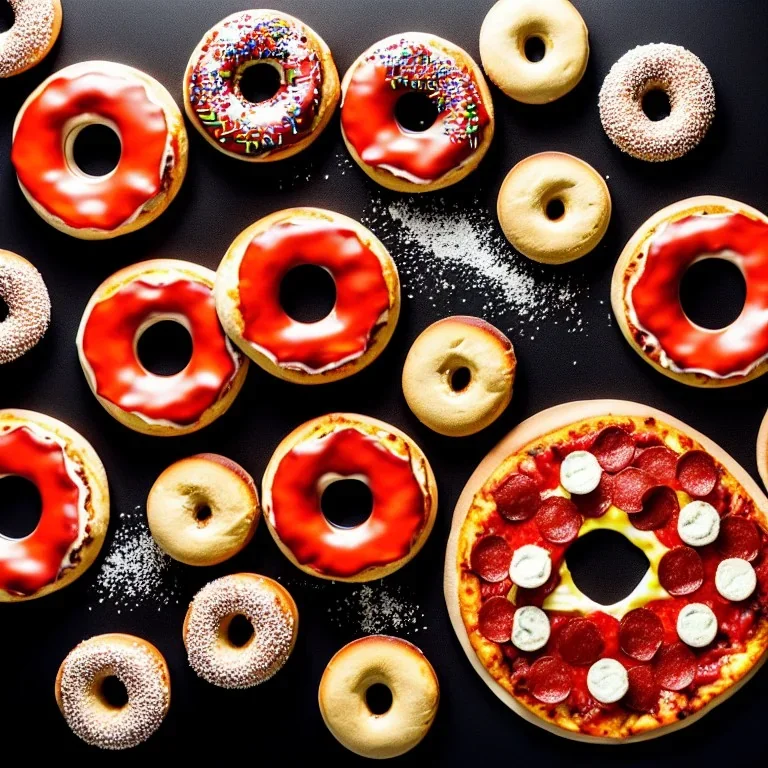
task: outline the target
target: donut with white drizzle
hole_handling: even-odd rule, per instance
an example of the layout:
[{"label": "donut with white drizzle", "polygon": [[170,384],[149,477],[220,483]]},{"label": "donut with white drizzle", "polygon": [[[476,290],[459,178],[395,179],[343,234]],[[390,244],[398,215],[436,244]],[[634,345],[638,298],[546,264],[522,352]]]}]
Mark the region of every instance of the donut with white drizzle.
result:
[{"label": "donut with white drizzle", "polygon": [[45,58],[57,41],[62,26],[62,9],[60,0],[7,0],[14,14],[14,22],[10,29],[0,34],[0,79],[18,75],[32,68]]}]

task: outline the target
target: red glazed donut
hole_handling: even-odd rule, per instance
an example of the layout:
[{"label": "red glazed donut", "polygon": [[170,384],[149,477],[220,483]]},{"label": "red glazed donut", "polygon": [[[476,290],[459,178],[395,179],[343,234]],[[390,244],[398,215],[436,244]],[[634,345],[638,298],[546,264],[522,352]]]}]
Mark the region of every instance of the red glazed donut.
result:
[{"label": "red glazed donut", "polygon": [[[130,67],[109,62],[93,61],[70,66],[51,76],[36,89],[21,108],[14,124],[12,157],[21,189],[37,213],[56,229],[81,239],[108,239],[140,229],[158,217],[175,197],[185,176],[187,164],[187,137],[180,111],[166,89],[151,77]],[[121,156],[116,168],[105,176],[93,177],[76,166],[73,155],[74,142],[82,129],[93,124],[104,125],[113,129],[121,140]]]},{"label": "red glazed donut", "polygon": [[[227,333],[250,358],[273,375],[296,383],[315,384],[338,380],[351,375],[374,361],[389,342],[398,320],[400,307],[400,286],[396,266],[380,241],[366,228],[346,216],[321,209],[295,208],[278,212],[260,220],[242,232],[229,248],[217,271],[215,292],[217,311]],[[308,264],[318,266],[330,273],[336,285],[336,303],[329,315],[313,324],[295,321],[281,307],[279,294],[282,280],[293,268]]]},{"label": "red glazed donut", "polygon": [[[437,490],[433,473],[425,456],[411,439],[390,425],[365,416],[335,413],[306,422],[283,440],[271,458],[263,479],[263,510],[270,532],[280,548],[295,565],[310,575],[338,581],[363,582],[381,578],[399,569],[417,554],[431,532],[437,508]],[[335,526],[324,516],[321,505],[322,492],[332,483],[345,478],[360,479],[369,486],[373,499],[372,513],[364,523],[350,528]]]},{"label": "red glazed donut", "polygon": [[[94,293],[83,315],[77,337],[80,361],[91,389],[108,412],[126,426],[143,433],[157,435],[178,435],[196,431],[212,422],[228,409],[243,384],[247,370],[247,362],[226,338],[216,315],[213,296],[213,273],[206,268],[184,261],[161,259],[136,264],[112,275]],[[154,375],[143,367],[136,354],[136,345],[142,333],[152,325],[163,320],[172,320],[184,326],[192,337],[193,351],[188,366],[171,376]]]}]

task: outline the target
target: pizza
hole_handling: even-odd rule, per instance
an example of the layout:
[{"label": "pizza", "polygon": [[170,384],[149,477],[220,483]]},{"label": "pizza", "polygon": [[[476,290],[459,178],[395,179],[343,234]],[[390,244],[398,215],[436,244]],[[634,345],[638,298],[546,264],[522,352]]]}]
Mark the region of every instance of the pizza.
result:
[{"label": "pizza", "polygon": [[[744,470],[716,445],[676,420],[642,405],[612,401],[589,401],[553,408],[522,424],[488,456],[470,481],[457,507],[446,563],[446,595],[454,625],[475,667],[508,705],[531,720],[565,736],[587,740],[622,740],[654,737],[688,723],[731,694],[761,664],[768,642],[767,500]],[[570,544],[596,530],[612,530],[624,535],[648,558],[648,570],[630,594],[612,605],[599,605],[578,589],[565,560]]]}]

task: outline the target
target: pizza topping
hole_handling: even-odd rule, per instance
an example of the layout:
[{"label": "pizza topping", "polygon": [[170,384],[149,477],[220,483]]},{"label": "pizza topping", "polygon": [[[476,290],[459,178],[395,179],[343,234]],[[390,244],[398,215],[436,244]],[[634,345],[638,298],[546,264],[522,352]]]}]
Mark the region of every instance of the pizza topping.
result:
[{"label": "pizza topping", "polygon": [[683,643],[677,642],[662,648],[659,652],[654,663],[655,677],[660,686],[668,690],[679,691],[687,687],[693,682],[696,671],[696,658],[692,651]]},{"label": "pizza topping", "polygon": [[562,462],[560,469],[560,483],[570,494],[582,495],[592,492],[597,488],[602,474],[602,470],[595,456],[587,451],[577,450],[567,455]]},{"label": "pizza topping", "polygon": [[641,470],[630,466],[614,477],[613,490],[613,503],[629,515],[640,513],[643,509],[643,500],[647,492],[657,484],[652,476]]},{"label": "pizza topping", "polygon": [[664,446],[653,446],[642,451],[634,460],[634,466],[646,472],[654,478],[658,483],[665,484],[670,484],[675,481],[678,457],[676,453],[670,449]]},{"label": "pizza topping", "polygon": [[750,562],[756,559],[761,549],[761,540],[757,526],[751,520],[741,517],[729,516],[720,521],[720,533],[717,543],[718,552],[726,558],[740,558]]},{"label": "pizza topping", "polygon": [[620,427],[612,426],[602,430],[596,439],[591,450],[602,468],[607,472],[616,473],[629,466],[633,461],[635,453],[635,446],[632,437]]},{"label": "pizza topping", "polygon": [[544,704],[556,704],[565,700],[570,694],[572,687],[570,671],[563,662],[553,656],[546,656],[539,659],[532,664],[527,676],[527,687],[531,694]]},{"label": "pizza topping", "polygon": [[582,522],[582,517],[574,501],[558,496],[551,496],[543,501],[535,516],[535,522],[543,538],[552,543],[559,544],[567,544],[574,540],[578,535]]},{"label": "pizza topping", "polygon": [[508,520],[515,522],[527,520],[535,514],[540,503],[540,495],[537,485],[534,480],[527,476],[519,473],[513,473],[505,478],[502,482],[492,493],[499,514]]},{"label": "pizza topping", "polygon": [[546,645],[550,636],[550,623],[546,613],[541,609],[532,605],[517,608],[515,613],[512,630],[512,643],[520,650],[526,652],[537,651]]},{"label": "pizza topping", "polygon": [[646,665],[637,665],[628,670],[628,691],[624,702],[630,708],[636,711],[646,713],[655,711],[658,705],[660,693],[660,688],[651,667]]},{"label": "pizza topping", "polygon": [[619,644],[622,651],[627,655],[639,661],[650,661],[662,645],[664,634],[663,623],[657,614],[646,608],[637,608],[627,613],[622,619],[619,630]]},{"label": "pizza topping", "polygon": [[657,530],[664,527],[680,509],[677,495],[673,489],[667,486],[658,486],[647,491],[643,499],[643,508],[641,512],[631,516],[631,522],[636,529],[643,531]]},{"label": "pizza topping", "polygon": [[511,638],[515,609],[513,605],[504,597],[499,596],[488,599],[480,610],[478,618],[478,628],[482,635],[492,642],[500,643],[509,642]]},{"label": "pizza topping", "polygon": [[678,534],[683,542],[691,546],[702,546],[713,543],[717,538],[721,528],[720,516],[715,508],[710,504],[704,501],[697,500],[691,502],[681,509],[678,521]]},{"label": "pizza topping", "polygon": [[728,600],[736,602],[746,600],[754,591],[757,583],[755,570],[747,560],[739,558],[729,558],[720,562],[717,568],[715,576],[715,586],[720,595]]},{"label": "pizza topping", "polygon": [[697,551],[687,546],[679,546],[665,553],[659,564],[658,571],[658,576],[662,587],[673,596],[684,596],[694,592],[700,588],[704,580],[704,569],[702,559]]},{"label": "pizza topping", "polygon": [[558,649],[563,659],[574,666],[584,666],[592,664],[599,658],[605,647],[603,638],[599,628],[592,620],[583,618],[571,618],[561,630],[558,639]]},{"label": "pizza topping", "polygon": [[597,488],[591,492],[587,494],[572,497],[572,500],[576,505],[580,513],[585,517],[598,518],[605,514],[612,504],[613,477],[607,473],[603,473]]},{"label": "pizza topping", "polygon": [[713,457],[701,450],[692,450],[684,454],[678,459],[676,471],[678,481],[684,490],[690,495],[696,497],[706,497],[714,490],[718,479],[717,469]]},{"label": "pizza topping", "polygon": [[543,548],[533,544],[520,547],[513,554],[509,572],[511,580],[520,587],[530,588],[541,587],[549,578],[553,569],[549,552]]},{"label": "pizza topping", "polygon": [[716,636],[718,628],[717,619],[713,611],[706,605],[702,603],[690,603],[682,608],[678,615],[676,626],[679,638],[686,644],[692,647],[701,648],[711,643]]},{"label": "pizza topping", "polygon": [[484,538],[476,543],[471,554],[471,568],[479,576],[489,582],[501,582],[508,576],[512,555],[512,551],[505,539],[500,536],[491,535]]},{"label": "pizza topping", "polygon": [[595,662],[590,668],[587,675],[587,686],[590,693],[597,701],[606,704],[617,702],[627,693],[629,685],[627,670],[620,662],[612,658],[603,658]]}]

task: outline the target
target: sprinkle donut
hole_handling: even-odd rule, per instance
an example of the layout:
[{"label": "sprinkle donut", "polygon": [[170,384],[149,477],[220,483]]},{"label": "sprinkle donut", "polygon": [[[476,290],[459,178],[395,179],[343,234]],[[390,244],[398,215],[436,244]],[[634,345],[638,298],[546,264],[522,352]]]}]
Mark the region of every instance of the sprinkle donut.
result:
[{"label": "sprinkle donut", "polygon": [[[621,150],[636,158],[652,162],[666,161],[681,157],[696,147],[707,133],[715,115],[715,93],[712,79],[706,67],[698,57],[683,47],[663,43],[639,46],[626,53],[613,65],[602,86],[599,97],[599,108],[602,125],[610,140]],[[669,99],[670,113],[665,119],[652,121],[643,110],[643,97],[652,90],[664,91]]]},{"label": "sprinkle donut", "polygon": [[[490,145],[494,130],[493,103],[481,70],[466,51],[447,41],[434,36],[411,32],[386,38],[365,51],[353,64],[342,81],[341,127],[344,140],[352,157],[368,176],[384,187],[403,192],[426,192],[443,188],[461,180],[477,167]],[[415,130],[402,127],[396,112],[402,99],[418,92],[431,101],[436,116],[432,124]]]},{"label": "sprinkle donut", "polygon": [[0,79],[17,75],[31,69],[46,57],[56,43],[60,33],[62,22],[62,9],[60,0],[7,0],[14,15],[14,22],[11,28],[0,35]]},{"label": "sprinkle donut", "polygon": [[[144,742],[161,726],[170,706],[170,676],[164,657],[154,645],[136,636],[114,633],[96,636],[84,641],[71,651],[61,664],[56,678],[55,693],[57,704],[68,725],[75,734],[89,745],[110,750],[130,749]],[[127,702],[116,707],[104,693],[104,682],[115,677],[125,688]]]},{"label": "sprinkle donut", "polygon": [[[228,689],[250,688],[268,680],[280,670],[289,658],[295,644],[298,628],[298,612],[292,597],[280,584],[266,577],[247,573],[241,573],[222,577],[210,583],[198,592],[188,609],[183,626],[183,637],[190,665],[197,674],[211,684]],[[252,624],[253,634],[244,646],[233,645],[228,633],[234,616],[243,616]]]},{"label": "sprinkle donut", "polygon": [[[36,212],[49,224],[62,232],[81,239],[109,239],[140,229],[163,213],[179,191],[187,169],[187,137],[181,113],[167,90],[149,75],[125,65],[101,61],[90,61],[66,67],[45,80],[29,97],[21,108],[14,124],[11,156],[22,191]],[[90,125],[104,125],[116,132],[121,144],[121,156],[115,169],[106,175],[95,177],[79,169],[74,158],[74,143],[80,132]]]},{"label": "sprinkle donut", "polygon": [[[318,34],[294,17],[269,10],[250,10],[230,15],[208,31],[190,58],[184,81],[185,108],[191,122],[207,141],[223,153],[241,160],[256,162],[274,161],[294,155],[311,144],[327,125],[339,101],[339,78],[330,50]],[[275,95],[256,103],[249,101],[241,89],[242,76],[253,66],[273,67],[281,77]]]},{"label": "sprinkle donut", "polygon": [[24,258],[8,251],[0,250],[0,299],[7,306],[8,312],[7,316],[0,324],[0,365],[11,362],[22,356],[39,342],[45,333],[50,323],[51,306],[48,292],[42,277],[36,268]]}]

